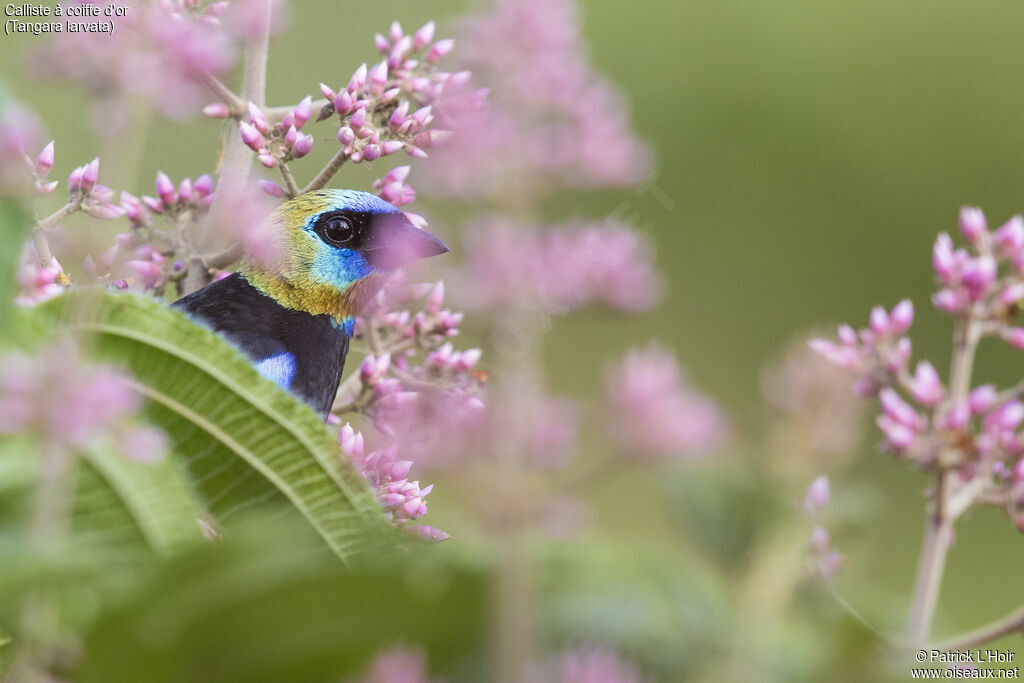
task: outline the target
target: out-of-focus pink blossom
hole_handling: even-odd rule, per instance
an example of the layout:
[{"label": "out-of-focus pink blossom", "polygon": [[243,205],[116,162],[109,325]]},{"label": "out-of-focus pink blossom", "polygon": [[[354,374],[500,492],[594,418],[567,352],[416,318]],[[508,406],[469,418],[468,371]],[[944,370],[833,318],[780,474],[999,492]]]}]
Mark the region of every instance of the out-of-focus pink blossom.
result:
[{"label": "out-of-focus pink blossom", "polygon": [[830,499],[830,484],[827,475],[820,475],[813,480],[806,491],[803,504],[806,512],[812,516],[817,516],[828,506]]},{"label": "out-of-focus pink blossom", "polygon": [[[382,506],[388,512],[395,523],[400,524],[417,519],[428,512],[425,497],[432,491],[433,485],[420,488],[418,481],[409,481],[407,477],[413,464],[411,461],[398,459],[396,446],[366,453],[363,436],[346,423],[339,432],[339,443],[344,454],[363,474],[375,489]],[[413,533],[424,540],[441,541],[444,533],[430,527],[418,527]]]},{"label": "out-of-focus pink blossom", "polygon": [[223,237],[230,243],[240,243],[250,259],[265,263],[272,263],[282,252],[280,240],[281,231],[273,224],[272,214],[276,206],[274,201],[257,182],[251,182],[239,187],[218,188],[217,193],[220,210],[210,213],[207,219],[206,226],[210,231]]},{"label": "out-of-focus pink blossom", "polygon": [[621,658],[613,651],[604,647],[591,646],[576,648],[564,651],[543,671],[534,679],[544,683],[642,683],[645,679],[635,667]]},{"label": "out-of-focus pink blossom", "polygon": [[42,135],[42,123],[30,110],[14,102],[5,99],[5,93],[0,92],[0,194],[16,195],[29,194],[34,180],[38,192],[39,180],[49,172],[49,168],[42,169],[27,156],[29,150],[36,150]]},{"label": "out-of-focus pink blossom", "polygon": [[395,647],[375,656],[366,674],[358,679],[359,683],[441,683],[430,677],[427,656],[421,651],[408,649],[400,647]]},{"label": "out-of-focus pink blossom", "polygon": [[487,108],[479,106],[480,92],[453,89],[438,102],[439,114],[456,133],[452,141],[436,153],[428,181],[430,192],[464,196],[468,194],[491,196],[512,191],[521,194],[550,193],[567,186],[587,188],[630,185],[643,178],[649,167],[649,151],[632,133],[626,104],[615,88],[590,65],[572,0],[497,0],[491,10],[471,16],[464,26],[458,40],[460,59],[476,78],[489,85]]},{"label": "out-of-focus pink blossom", "polygon": [[69,282],[58,261],[54,258],[49,266],[40,268],[36,250],[30,242],[24,249],[16,275],[16,280],[19,287],[18,293],[15,298],[15,304],[22,306],[34,306],[57,296],[63,292]]},{"label": "out-of-focus pink blossom", "polygon": [[465,248],[467,263],[454,277],[463,304],[470,309],[507,305],[561,313],[590,304],[602,304],[624,311],[635,312],[649,309],[658,301],[662,288],[661,279],[653,267],[649,245],[642,237],[625,225],[613,220],[591,223],[576,223],[542,229],[528,229],[508,219],[492,216],[467,230]]},{"label": "out-of-focus pink blossom", "polygon": [[621,361],[607,372],[605,386],[611,430],[624,452],[641,459],[654,457],[707,455],[715,452],[723,446],[730,432],[728,421],[721,409],[713,400],[691,388],[672,354],[656,345],[645,349],[628,351]]},{"label": "out-of-focus pink blossom", "polygon": [[93,34],[81,33],[62,33],[53,35],[41,57],[32,61],[40,76],[59,77],[83,86],[109,99],[105,106],[97,109],[96,124],[101,131],[112,134],[119,129],[117,95],[128,94],[144,97],[168,116],[180,119],[197,113],[208,94],[201,80],[205,73],[220,75],[227,71],[235,61],[235,49],[231,35],[217,25],[216,17],[196,3],[165,2],[133,5],[126,16],[107,18],[115,24],[113,33],[98,42]]},{"label": "out-of-focus pink blossom", "polygon": [[8,355],[0,358],[0,433],[30,431],[62,448],[80,448],[101,437],[121,434],[120,444],[129,456],[142,460],[152,460],[162,456],[166,446],[162,436],[139,426],[133,426],[124,422],[140,407],[141,397],[131,386],[126,374],[107,366],[85,364],[73,344],[59,343],[44,349],[34,357]]}]

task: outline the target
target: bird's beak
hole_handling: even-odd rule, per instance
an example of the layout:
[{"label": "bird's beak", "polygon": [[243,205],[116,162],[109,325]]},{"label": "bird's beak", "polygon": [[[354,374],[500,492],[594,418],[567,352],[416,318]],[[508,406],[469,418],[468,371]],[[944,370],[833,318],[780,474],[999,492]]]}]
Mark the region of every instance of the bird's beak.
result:
[{"label": "bird's beak", "polygon": [[418,228],[401,214],[394,214],[379,217],[374,221],[369,239],[363,249],[367,262],[376,267],[384,269],[396,268],[412,261],[451,252],[449,248],[440,240],[431,234]]}]

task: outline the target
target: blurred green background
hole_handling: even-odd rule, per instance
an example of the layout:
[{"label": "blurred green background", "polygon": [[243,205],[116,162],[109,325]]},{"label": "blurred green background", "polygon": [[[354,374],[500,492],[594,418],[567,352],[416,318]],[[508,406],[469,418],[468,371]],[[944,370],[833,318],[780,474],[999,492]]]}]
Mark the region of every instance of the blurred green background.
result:
[{"label": "blurred green background", "polygon": [[[611,319],[596,312],[557,322],[547,348],[556,391],[585,397],[599,391],[601,364],[621,350],[656,337],[675,348],[697,385],[720,399],[734,418],[741,446],[753,459],[770,416],[759,391],[759,374],[797,334],[841,321],[864,325],[870,306],[911,297],[919,311],[913,332],[916,357],[932,359],[941,370],[948,360],[950,326],[930,308],[930,248],[936,231],[955,231],[958,206],[981,205],[994,225],[1023,209],[1024,89],[1017,87],[1024,67],[1020,38],[1024,5],[1013,0],[927,0],[837,2],[732,0],[604,2],[583,2],[581,11],[594,62],[628,95],[637,129],[657,154],[656,189],[602,193],[561,208],[591,216],[623,211],[653,238],[669,287],[662,305],[650,316]],[[911,586],[922,524],[922,477],[874,451],[872,427],[865,423],[866,436],[852,476],[833,482],[833,492],[875,490],[865,515],[838,538],[846,564],[835,587],[881,628],[898,632]],[[323,80],[336,85],[372,53],[371,35],[398,17],[407,28],[437,17],[442,35],[472,3],[447,0],[426,4],[389,1],[355,4],[305,0],[289,4],[290,25],[272,44],[268,97],[275,105],[297,101]],[[1000,515],[981,510],[962,523],[951,555],[935,631],[939,636],[986,622],[1024,601],[1024,538]],[[43,40],[20,36],[0,38],[0,73],[16,96],[40,111],[57,143],[57,170],[63,174],[103,149],[92,128],[84,94],[73,85],[35,82],[25,74],[19,54]],[[199,120],[183,124],[153,120],[138,169],[108,169],[100,180],[138,192],[149,191],[157,167],[176,178],[208,171],[214,163],[218,123]],[[671,512],[649,492],[653,480],[639,475],[599,490],[596,523],[613,537],[657,544],[672,527]],[[1022,359],[992,344],[982,349],[978,378],[1009,384],[1024,374]],[[446,518],[443,486],[431,505],[432,524],[458,529],[459,520]],[[346,169],[340,184],[364,184],[370,176]],[[444,210],[425,202],[416,209],[442,216]],[[1016,639],[1004,645],[1023,651]]]}]

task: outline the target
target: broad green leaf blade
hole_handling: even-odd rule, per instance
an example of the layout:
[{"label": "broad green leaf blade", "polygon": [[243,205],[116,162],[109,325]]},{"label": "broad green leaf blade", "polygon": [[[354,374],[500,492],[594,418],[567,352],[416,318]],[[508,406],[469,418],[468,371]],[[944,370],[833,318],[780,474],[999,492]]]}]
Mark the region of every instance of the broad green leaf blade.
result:
[{"label": "broad green leaf blade", "polygon": [[64,320],[70,328],[87,333],[98,358],[123,365],[133,373],[139,391],[149,398],[147,412],[151,422],[165,430],[174,443],[174,458],[185,462],[193,486],[218,524],[228,526],[238,518],[265,512],[273,504],[287,502],[300,512],[339,556],[346,559],[378,541],[385,528],[379,506],[363,477],[339,457],[339,446],[316,415],[306,406],[261,376],[240,353],[210,330],[197,325],[181,313],[150,299],[127,295],[87,292],[65,295],[47,304],[43,309]]},{"label": "broad green leaf blade", "polygon": [[114,534],[120,527],[127,530],[121,534],[127,538],[137,534],[151,548],[161,554],[169,555],[202,537],[197,520],[202,513],[177,462],[169,458],[157,463],[134,462],[121,455],[102,449],[92,449],[86,454],[84,470],[80,473],[72,522],[75,542],[89,542],[99,529]]}]

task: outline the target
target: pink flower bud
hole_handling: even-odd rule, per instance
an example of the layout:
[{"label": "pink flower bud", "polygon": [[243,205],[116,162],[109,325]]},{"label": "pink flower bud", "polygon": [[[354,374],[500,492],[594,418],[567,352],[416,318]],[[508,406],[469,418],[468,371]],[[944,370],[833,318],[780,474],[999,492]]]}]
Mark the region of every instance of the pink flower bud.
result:
[{"label": "pink flower bud", "polygon": [[406,532],[421,540],[434,543],[444,541],[449,539],[450,535],[443,531],[430,526],[422,525],[418,525],[406,527]]},{"label": "pink flower bud", "polygon": [[241,138],[246,145],[255,151],[258,151],[265,146],[265,141],[262,134],[252,125],[243,121],[239,123],[239,130]]},{"label": "pink flower bud", "polygon": [[427,46],[433,39],[435,31],[435,22],[431,20],[416,31],[413,37],[413,49],[419,50]]},{"label": "pink flower bud", "polygon": [[1018,327],[1012,327],[1001,332],[1001,336],[1011,347],[1018,349],[1024,349],[1024,328]]},{"label": "pink flower bud", "polygon": [[967,402],[961,401],[953,405],[945,416],[942,427],[948,430],[959,431],[964,429],[967,425],[971,416],[970,408]]},{"label": "pink flower bud", "polygon": [[1007,287],[1000,292],[999,296],[1000,302],[1007,306],[1015,304],[1024,299],[1024,283],[1020,283],[1018,282]]},{"label": "pink flower bud", "polygon": [[191,200],[193,192],[193,185],[190,178],[184,178],[179,186],[177,197],[178,202],[182,204],[188,204]]},{"label": "pink flower bud", "polygon": [[261,110],[254,103],[250,101],[247,106],[247,111],[250,122],[261,134],[265,134],[269,133],[269,127],[265,117]]},{"label": "pink flower bud", "polygon": [[1004,404],[994,411],[988,414],[985,419],[985,424],[986,430],[1015,430],[1024,418],[1024,406],[1018,401],[1014,400]]},{"label": "pink flower bud", "polygon": [[99,158],[95,158],[85,166],[81,178],[81,189],[83,193],[87,193],[91,191],[95,185],[98,179],[99,167]]},{"label": "pink flower bud", "polygon": [[357,129],[365,125],[367,121],[367,112],[365,108],[361,108],[356,110],[352,115],[350,120],[350,124],[353,129]]},{"label": "pink flower bud", "polygon": [[828,532],[820,526],[816,526],[813,530],[808,543],[809,548],[815,553],[822,554],[828,551],[830,541]]},{"label": "pink flower bud", "polygon": [[962,277],[963,284],[971,290],[972,297],[976,300],[980,298],[988,287],[994,282],[997,276],[997,264],[993,258],[986,256],[982,256],[975,259],[969,260],[964,266]]},{"label": "pink flower bud", "polygon": [[314,144],[314,139],[312,135],[302,135],[295,143],[292,149],[292,153],[295,158],[301,158],[310,152]]},{"label": "pink flower bud", "polygon": [[54,163],[55,153],[55,143],[51,140],[43,149],[39,154],[35,163],[35,169],[37,174],[41,177],[45,177],[50,171]]},{"label": "pink flower bud", "polygon": [[945,393],[940,379],[934,367],[929,363],[925,361],[918,363],[912,383],[912,391],[916,400],[926,406],[934,406],[944,398]]},{"label": "pink flower bud", "polygon": [[296,127],[301,129],[309,119],[312,113],[312,97],[307,95],[297,106],[293,113]]},{"label": "pink flower bud", "polygon": [[887,334],[890,330],[890,322],[888,314],[884,308],[880,306],[875,306],[871,312],[869,322],[870,329],[876,334],[881,335]]},{"label": "pink flower bud", "polygon": [[365,86],[367,75],[367,65],[364,63],[359,66],[352,76],[347,88],[348,92],[354,94]]},{"label": "pink flower bud", "polygon": [[172,206],[175,202],[175,187],[170,179],[164,172],[160,171],[156,176],[155,187],[157,195],[165,206]]},{"label": "pink flower bud", "polygon": [[424,58],[428,63],[435,64],[451,52],[454,47],[455,41],[451,39],[446,39],[435,42],[427,52]]},{"label": "pink flower bud", "polygon": [[55,190],[59,183],[59,181],[53,181],[43,184],[38,184],[35,189],[36,189],[36,194],[41,197],[43,196],[47,196]]},{"label": "pink flower bud", "polygon": [[808,514],[815,516],[822,511],[828,506],[830,498],[830,485],[827,475],[820,475],[812,481],[806,492],[804,500],[804,507]]},{"label": "pink flower bud", "polygon": [[226,105],[220,102],[207,105],[202,109],[202,113],[206,116],[218,119],[223,119],[228,117],[230,112]]},{"label": "pink flower bud", "polygon": [[987,411],[994,405],[997,398],[997,390],[992,384],[980,386],[971,391],[968,398],[968,403],[970,411],[972,415],[978,415]]},{"label": "pink flower bud", "polygon": [[354,103],[352,95],[346,90],[342,90],[333,100],[334,106],[337,113],[342,116],[346,115],[353,109]]},{"label": "pink flower bud", "polygon": [[956,257],[955,259],[952,240],[947,233],[940,233],[937,238],[933,248],[933,267],[938,278],[942,281],[948,283],[951,281],[956,268]]},{"label": "pink flower bud", "polygon": [[981,209],[974,207],[964,207],[960,209],[959,219],[960,229],[965,238],[971,243],[975,243],[987,229],[987,225],[985,217]]},{"label": "pink flower bud", "polygon": [[148,196],[144,196],[140,198],[142,202],[151,212],[158,214],[162,214],[164,210],[164,205],[159,199]]},{"label": "pink flower bud", "polygon": [[932,298],[933,303],[939,311],[949,314],[954,314],[962,312],[969,305],[969,300],[965,292],[960,290],[942,289],[935,294]]},{"label": "pink flower bud", "polygon": [[403,146],[402,142],[395,140],[389,140],[381,143],[381,149],[382,155],[386,156],[397,152],[401,150]]},{"label": "pink flower bud", "polygon": [[414,145],[408,144],[404,146],[407,154],[412,157],[417,158],[427,158],[427,153],[420,148]]},{"label": "pink flower bud", "polygon": [[355,139],[355,133],[349,126],[345,126],[340,128],[337,136],[338,140],[341,144],[346,146],[351,144]]},{"label": "pink flower bud", "polygon": [[212,194],[214,186],[212,177],[208,174],[204,174],[197,178],[193,185],[193,189],[195,193],[202,197]]},{"label": "pink flower bud", "polygon": [[277,162],[274,156],[267,153],[262,153],[257,156],[257,159],[264,167],[269,168],[276,166]]},{"label": "pink flower bud", "polygon": [[375,144],[368,144],[363,150],[363,159],[366,161],[373,161],[377,159],[381,156],[381,149],[379,145]]},{"label": "pink flower bud", "polygon": [[1005,254],[1011,256],[1016,254],[1024,248],[1024,219],[1019,215],[1014,216],[996,231],[994,235],[996,243]]},{"label": "pink flower bud", "polygon": [[394,44],[389,53],[387,63],[390,68],[395,69],[402,67],[405,57],[412,49],[412,38],[407,35]]},{"label": "pink flower bud", "polygon": [[389,28],[389,32],[388,36],[391,42],[396,42],[403,37],[403,31],[399,22],[396,20],[392,22]]},{"label": "pink flower bud", "polygon": [[409,108],[409,103],[407,100],[403,100],[389,118],[389,127],[393,130],[398,130],[407,120]]},{"label": "pink flower bud", "polygon": [[914,311],[912,302],[908,299],[899,302],[892,310],[890,317],[890,324],[892,333],[896,335],[900,335],[906,332],[912,325],[914,318]]},{"label": "pink flower bud", "polygon": [[915,429],[919,428],[922,423],[922,419],[910,405],[903,400],[895,390],[890,387],[885,387],[879,393],[879,400],[882,408],[885,414],[894,420],[899,423]]},{"label": "pink flower bud", "polygon": [[328,101],[333,101],[337,95],[334,90],[325,84],[320,82],[319,86],[322,94]]},{"label": "pink flower bud", "polygon": [[84,171],[84,167],[77,167],[69,174],[68,183],[69,191],[74,192],[81,190],[82,178]]},{"label": "pink flower bud", "polygon": [[274,197],[284,197],[284,190],[281,186],[274,182],[266,179],[260,179],[258,182],[259,188],[267,194]]},{"label": "pink flower bud", "polygon": [[159,279],[162,273],[162,269],[156,264],[150,261],[134,260],[130,260],[125,264],[141,276],[146,287],[153,287]]},{"label": "pink flower bud", "polygon": [[293,125],[288,128],[284,138],[285,144],[289,147],[293,146],[299,135],[297,130],[294,125]]},{"label": "pink flower bud", "polygon": [[382,54],[387,53],[390,48],[390,44],[387,38],[379,33],[375,33],[374,37],[374,41],[376,49]]}]

